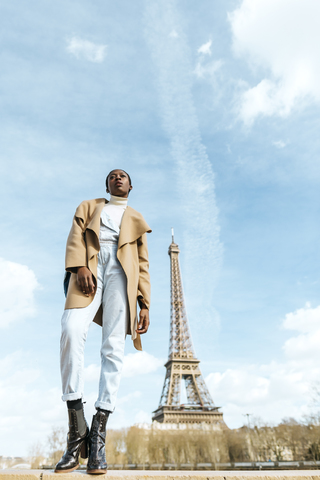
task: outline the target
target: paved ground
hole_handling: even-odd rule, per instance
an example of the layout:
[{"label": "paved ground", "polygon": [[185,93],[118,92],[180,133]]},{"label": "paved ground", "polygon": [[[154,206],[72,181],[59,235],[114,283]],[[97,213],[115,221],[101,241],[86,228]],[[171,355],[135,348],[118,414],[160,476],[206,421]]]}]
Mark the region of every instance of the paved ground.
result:
[{"label": "paved ground", "polygon": [[[119,476],[124,480],[159,480],[159,476],[164,480],[173,480],[177,476],[181,477],[185,480],[205,480],[213,477],[217,477],[222,480],[244,480],[250,477],[250,480],[254,480],[254,476],[259,480],[320,480],[320,470],[311,470],[305,471],[301,470],[271,471],[135,471],[118,470],[114,471],[110,471],[105,475],[92,475],[93,479],[119,480]],[[87,475],[85,471],[76,471],[66,474],[56,474],[50,470],[25,470],[5,469],[0,471],[0,480],[79,480],[79,476]]]}]

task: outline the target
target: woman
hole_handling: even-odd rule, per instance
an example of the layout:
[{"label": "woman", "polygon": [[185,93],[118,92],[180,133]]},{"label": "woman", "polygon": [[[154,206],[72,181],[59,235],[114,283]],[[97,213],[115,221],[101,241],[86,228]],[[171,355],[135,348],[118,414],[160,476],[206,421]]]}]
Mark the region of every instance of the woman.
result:
[{"label": "woman", "polygon": [[[106,180],[106,190],[110,195],[110,201],[99,199],[82,202],[76,210],[66,249],[66,271],[71,273],[64,313],[61,320],[62,328],[60,349],[61,373],[63,394],[62,399],[68,403],[69,428],[66,451],[56,466],[55,473],[71,472],[78,467],[80,453],[83,459],[88,457],[87,472],[91,474],[106,473],[105,445],[106,425],[109,414],[113,412],[119,386],[124,354],[125,335],[131,334],[134,346],[141,351],[140,335],[146,333],[149,326],[150,282],[146,233],[151,231],[141,214],[127,205],[128,194],[132,188],[130,176],[124,170],[116,169],[109,173]],[[98,398],[95,404],[97,411],[93,418],[90,432],[84,416],[82,399],[83,393],[84,348],[88,329],[93,320],[102,326],[101,367]],[[140,307],[139,320],[137,318],[137,301]]]}]

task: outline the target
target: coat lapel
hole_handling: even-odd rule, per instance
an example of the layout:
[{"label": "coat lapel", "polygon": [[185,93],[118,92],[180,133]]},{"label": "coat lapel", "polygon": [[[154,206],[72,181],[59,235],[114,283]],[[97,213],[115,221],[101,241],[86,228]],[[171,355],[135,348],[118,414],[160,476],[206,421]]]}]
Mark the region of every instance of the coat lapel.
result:
[{"label": "coat lapel", "polygon": [[[147,232],[150,234],[151,230],[141,214],[131,207],[127,205],[122,218],[118,246],[120,248],[127,243],[133,242]],[[102,210],[105,205],[108,201],[103,198],[98,201],[96,209],[86,228],[87,231],[90,230],[89,236],[91,237],[91,242],[93,250],[99,251],[100,247],[99,244],[100,218]],[[88,258],[91,258],[94,253],[89,247],[90,253],[88,250]]]},{"label": "coat lapel", "polygon": [[88,224],[86,228],[87,252],[88,261],[94,257],[100,249],[99,237],[100,227],[100,219],[101,213],[103,208],[107,202],[104,198],[100,199],[99,198],[99,202],[95,210],[93,215]]},{"label": "coat lapel", "polygon": [[89,229],[93,231],[96,235],[99,240],[100,222],[100,218],[102,210],[105,205],[105,204],[109,202],[103,198],[98,200],[100,201],[99,202],[95,210],[93,215],[85,229]]},{"label": "coat lapel", "polygon": [[121,224],[120,231],[118,246],[119,249],[127,243],[133,242],[147,232],[151,233],[151,230],[141,214],[128,205],[123,215]]}]

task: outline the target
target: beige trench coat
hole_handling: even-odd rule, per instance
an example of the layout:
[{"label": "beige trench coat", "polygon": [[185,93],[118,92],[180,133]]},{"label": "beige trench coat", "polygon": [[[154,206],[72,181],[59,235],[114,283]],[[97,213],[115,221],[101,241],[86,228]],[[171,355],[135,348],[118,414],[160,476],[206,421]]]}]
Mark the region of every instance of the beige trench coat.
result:
[{"label": "beige trench coat", "polygon": [[[127,277],[127,289],[130,317],[127,334],[131,334],[134,345],[137,350],[142,350],[140,335],[136,332],[138,320],[137,315],[137,300],[140,305],[144,303],[149,310],[150,306],[150,284],[148,256],[146,233],[152,231],[141,214],[129,206],[126,207],[122,219],[118,244],[117,257]],[[65,305],[65,309],[87,307],[92,301],[94,296],[86,296],[79,287],[76,280],[77,267],[87,266],[93,274],[95,283],[97,278],[98,253],[100,249],[99,241],[100,217],[103,208],[107,201],[103,198],[81,202],[76,211],[71,229],[67,240],[65,266],[66,270],[71,272],[71,276]],[[94,320],[97,324],[102,325],[102,307],[100,306]]]}]

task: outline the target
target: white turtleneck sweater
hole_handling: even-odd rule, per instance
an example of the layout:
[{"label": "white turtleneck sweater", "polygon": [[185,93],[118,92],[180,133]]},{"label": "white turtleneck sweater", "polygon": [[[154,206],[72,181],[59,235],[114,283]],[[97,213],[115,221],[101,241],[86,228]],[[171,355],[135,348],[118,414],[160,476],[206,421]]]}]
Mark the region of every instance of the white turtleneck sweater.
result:
[{"label": "white turtleneck sweater", "polygon": [[103,211],[109,216],[116,225],[120,228],[122,218],[127,205],[128,198],[119,197],[111,195],[110,194],[110,199],[108,203],[103,207]]}]

